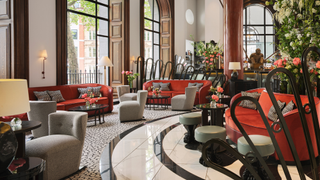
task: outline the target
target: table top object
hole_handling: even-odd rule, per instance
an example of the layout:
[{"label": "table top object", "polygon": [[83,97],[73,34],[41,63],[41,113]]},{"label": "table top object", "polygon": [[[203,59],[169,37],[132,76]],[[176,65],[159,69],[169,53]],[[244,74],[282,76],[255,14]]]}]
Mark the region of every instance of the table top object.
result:
[{"label": "table top object", "polygon": [[0,148],[0,173],[1,173],[7,169],[11,162],[14,158],[18,147],[18,142],[14,133],[10,127],[11,126],[6,123],[0,122]]},{"label": "table top object", "polygon": [[[225,99],[232,98],[228,95],[222,95],[217,97],[219,97],[219,99]],[[206,96],[206,99],[210,99],[209,100],[213,98],[210,96]]]},{"label": "table top object", "polygon": [[89,111],[103,109],[109,107],[109,105],[105,104],[96,104],[96,106],[92,107],[94,106],[90,106],[88,109],[86,105],[78,106],[70,108],[69,110],[74,111]]},{"label": "table top object", "polygon": [[9,125],[10,125],[12,129],[15,134],[23,133],[29,131],[30,131],[37,128],[41,126],[41,122],[39,121],[22,121],[22,122],[21,126],[11,126],[10,123],[11,122],[5,122]]},{"label": "table top object", "polygon": [[0,173],[0,178],[1,180],[14,179],[31,179],[41,173],[45,170],[45,162],[43,159],[36,157],[30,157],[26,158],[18,158],[14,160],[13,160],[8,169],[4,172]]},{"label": "table top object", "polygon": [[224,104],[220,104],[218,103],[217,102],[216,107],[214,107],[210,106],[210,103],[205,103],[207,104],[200,104],[196,105],[196,108],[201,109],[213,110],[218,109],[223,109],[228,108],[228,105]]},{"label": "table top object", "polygon": [[149,95],[148,94],[147,99],[163,99],[170,98],[170,96],[157,96]]}]

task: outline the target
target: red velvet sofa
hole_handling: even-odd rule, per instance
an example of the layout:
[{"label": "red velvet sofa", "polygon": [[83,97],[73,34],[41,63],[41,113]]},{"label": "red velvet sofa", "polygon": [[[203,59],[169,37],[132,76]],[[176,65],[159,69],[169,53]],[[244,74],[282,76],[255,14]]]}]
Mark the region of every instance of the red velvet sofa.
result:
[{"label": "red velvet sofa", "polygon": [[[197,91],[195,100],[194,105],[207,103],[207,101],[206,97],[209,93],[210,86],[212,85],[212,82],[208,80],[150,80],[152,81],[145,82],[143,85],[143,90],[148,90],[149,87],[151,87],[153,82],[158,83],[160,82],[165,83],[169,83],[170,81],[170,85],[169,87],[171,91],[162,91],[161,95],[164,96],[170,96],[168,103],[171,104],[171,98],[177,95],[184,94],[185,94],[185,88],[189,86],[187,85],[190,83],[203,83],[203,86]],[[152,95],[152,91],[150,91],[149,90],[148,95]],[[159,103],[163,103],[165,102],[161,102]],[[160,102],[155,102],[158,103]]]},{"label": "red velvet sofa", "polygon": [[[309,154],[306,145],[305,138],[302,127],[298,110],[297,108],[283,115],[286,122],[297,150],[297,152],[301,161],[309,160]],[[235,109],[235,114],[244,129],[249,135],[254,134],[264,135],[269,136],[268,132],[266,128],[260,115],[257,110],[237,106]],[[237,143],[237,139],[242,136],[242,135],[232,119],[229,108],[225,113],[226,128],[228,137],[234,142]],[[274,133],[276,139],[279,145],[286,162],[293,162],[294,160],[286,138],[282,129],[281,133]],[[270,126],[274,122],[268,119],[268,113],[271,106],[273,105],[270,98],[268,94],[264,88],[259,88],[257,89],[250,90],[246,92],[257,92],[261,93],[259,100],[259,102],[268,120]],[[306,117],[307,123],[309,128],[314,151],[316,158],[318,155],[314,131],[311,114],[307,114]],[[276,100],[288,103],[292,100],[296,104],[293,94],[286,94],[274,93]],[[315,97],[314,99],[315,101],[317,112],[320,112],[320,103],[319,98]],[[308,97],[304,95],[299,96],[303,105],[308,102]],[[230,107],[235,100],[239,97],[241,97],[241,92],[232,98],[230,103]],[[279,159],[275,152],[275,158]]]},{"label": "red velvet sofa", "polygon": [[[34,101],[38,100],[37,99],[34,94],[33,91],[44,91],[48,90],[51,91],[60,90],[63,97],[66,101],[60,102],[57,103],[57,110],[68,110],[73,107],[82,105],[86,105],[84,99],[78,99],[79,95],[78,88],[94,87],[101,86],[100,93],[101,91],[102,96],[98,100],[97,104],[107,104],[110,106],[103,111],[106,112],[111,112],[113,109],[113,92],[112,87],[107,86],[100,84],[77,84],[75,85],[68,85],[54,86],[40,87],[36,87],[28,88],[29,96],[29,100]],[[28,120],[26,112],[25,114],[18,116],[23,120]],[[89,111],[88,115],[93,115],[95,111]],[[9,120],[5,120],[3,121],[7,121]]]}]

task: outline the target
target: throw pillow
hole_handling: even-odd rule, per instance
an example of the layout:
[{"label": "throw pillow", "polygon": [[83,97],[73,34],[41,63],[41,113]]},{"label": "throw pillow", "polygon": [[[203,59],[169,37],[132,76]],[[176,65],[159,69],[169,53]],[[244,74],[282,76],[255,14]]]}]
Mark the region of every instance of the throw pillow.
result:
[{"label": "throw pillow", "polygon": [[86,87],[91,90],[94,95],[94,97],[99,97],[101,93],[100,92],[101,86],[96,86],[98,87]]},{"label": "throw pillow", "polygon": [[159,88],[160,90],[160,84],[162,84],[162,82],[157,83],[153,82],[152,81],[153,91],[155,88]]},{"label": "throw pillow", "polygon": [[170,91],[170,87],[169,89],[170,83],[161,83],[160,86],[160,90],[163,91]]},{"label": "throw pillow", "polygon": [[83,95],[87,93],[88,95],[88,88],[78,88],[78,90],[79,94],[80,94],[78,98],[81,99],[82,99],[82,95]]},{"label": "throw pillow", "polygon": [[64,101],[65,101],[65,100],[62,95],[60,90],[56,90],[58,91],[48,91],[48,93],[51,97],[53,102],[54,101],[59,102]]},{"label": "throw pillow", "polygon": [[[275,110],[274,106],[271,106],[271,107],[268,113],[268,118],[273,121],[275,122],[276,120],[277,122],[278,116]],[[286,103],[285,102],[281,102],[280,100],[277,101],[279,108],[280,106],[280,110],[282,110],[284,108]]]},{"label": "throw pillow", "polygon": [[[246,108],[255,109],[256,109],[256,105],[251,101],[247,100],[244,100],[238,105]],[[255,98],[257,100],[258,100],[261,94],[257,92],[250,93],[248,92],[242,91],[241,94],[243,96],[247,96]]]},{"label": "throw pillow", "polygon": [[199,90],[203,85],[203,83],[188,83],[188,87],[196,86],[197,87],[197,91],[199,91]]},{"label": "throw pillow", "polygon": [[38,101],[51,101],[51,97],[49,95],[47,91],[34,91],[35,96],[37,97]]},{"label": "throw pillow", "polygon": [[283,114],[284,114],[292,110],[296,107],[293,101],[292,100],[283,108],[282,113]]}]

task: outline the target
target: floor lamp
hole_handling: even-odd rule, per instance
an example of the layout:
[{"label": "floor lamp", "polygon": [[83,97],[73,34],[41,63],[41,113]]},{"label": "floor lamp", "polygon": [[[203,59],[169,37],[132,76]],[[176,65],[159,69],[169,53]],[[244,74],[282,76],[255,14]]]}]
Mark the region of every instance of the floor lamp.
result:
[{"label": "floor lamp", "polygon": [[108,80],[109,78],[108,83],[109,81],[108,85],[106,82],[106,67],[108,67],[108,72],[110,72],[110,67],[114,66],[113,65],[110,59],[108,58],[110,57],[104,56],[100,59],[100,60],[97,66],[104,66],[104,75],[105,73],[104,84],[106,85],[111,86],[110,77],[109,75],[108,78],[109,76]]}]

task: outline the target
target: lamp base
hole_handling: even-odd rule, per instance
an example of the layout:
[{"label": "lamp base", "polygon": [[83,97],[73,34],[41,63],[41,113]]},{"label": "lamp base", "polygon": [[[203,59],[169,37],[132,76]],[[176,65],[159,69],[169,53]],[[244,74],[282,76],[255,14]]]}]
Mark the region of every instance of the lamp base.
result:
[{"label": "lamp base", "polygon": [[231,74],[231,81],[236,81],[238,78],[238,72],[237,71],[233,71]]}]

